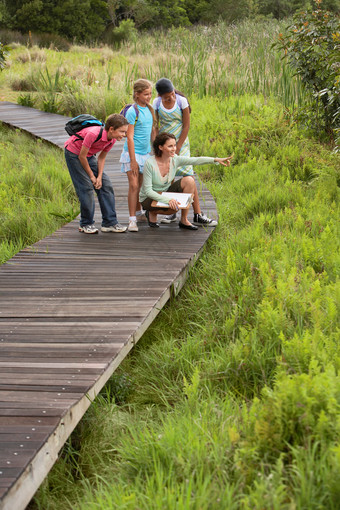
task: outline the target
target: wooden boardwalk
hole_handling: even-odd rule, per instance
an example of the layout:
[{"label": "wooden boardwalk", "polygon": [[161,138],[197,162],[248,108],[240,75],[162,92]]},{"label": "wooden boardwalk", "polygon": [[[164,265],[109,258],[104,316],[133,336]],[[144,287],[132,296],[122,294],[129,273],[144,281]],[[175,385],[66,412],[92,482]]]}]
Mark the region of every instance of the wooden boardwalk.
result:
[{"label": "wooden boardwalk", "polygon": [[[193,264],[213,230],[183,231],[175,224],[163,225],[158,229],[151,229],[144,223],[138,233],[86,235],[78,233],[78,220],[74,220],[33,246],[22,251],[0,267],[0,510],[19,510],[24,509],[56,460],[61,448],[95,397],[171,296],[177,293],[185,281],[189,267]],[[61,147],[67,137],[64,127],[67,118],[6,102],[0,102],[0,120],[31,133]],[[106,170],[114,185],[118,220],[125,225],[128,221],[126,176],[120,173],[118,160],[122,145],[117,143],[107,157]],[[201,208],[212,216],[216,215],[215,205],[208,191],[203,189]],[[96,222],[100,226],[99,208],[97,203]]]}]

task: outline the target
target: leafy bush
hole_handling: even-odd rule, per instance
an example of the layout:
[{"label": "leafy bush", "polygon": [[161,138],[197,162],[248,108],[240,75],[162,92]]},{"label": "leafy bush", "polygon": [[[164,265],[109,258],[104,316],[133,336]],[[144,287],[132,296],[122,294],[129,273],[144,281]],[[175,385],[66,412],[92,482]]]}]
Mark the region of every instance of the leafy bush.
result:
[{"label": "leafy bush", "polygon": [[124,42],[129,41],[133,41],[137,39],[137,32],[134,21],[132,19],[122,20],[118,27],[114,28],[111,33],[110,38],[110,42],[116,46],[120,46]]},{"label": "leafy bush", "polygon": [[5,48],[1,42],[0,43],[0,69],[1,71],[5,68],[6,64],[6,58],[8,55],[8,51],[7,53],[6,46]]},{"label": "leafy bush", "polygon": [[29,94],[23,94],[19,96],[18,95],[17,101],[19,105],[30,107],[35,107],[36,101],[37,98],[33,95],[28,93]]},{"label": "leafy bush", "polygon": [[310,102],[305,108],[302,118],[316,131],[322,130],[331,135],[339,130],[340,124],[340,64],[339,60],[340,44],[340,24],[339,17],[321,9],[322,0],[315,0],[315,10],[303,12],[294,18],[294,23],[288,28],[286,35],[280,34],[277,46],[282,49],[290,65],[300,77],[310,95]]}]

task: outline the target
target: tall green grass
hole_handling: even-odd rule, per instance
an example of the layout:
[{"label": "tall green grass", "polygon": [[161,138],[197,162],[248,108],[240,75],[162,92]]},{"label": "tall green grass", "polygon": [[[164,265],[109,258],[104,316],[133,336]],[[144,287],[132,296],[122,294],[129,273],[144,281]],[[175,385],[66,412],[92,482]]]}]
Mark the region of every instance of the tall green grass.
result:
[{"label": "tall green grass", "polygon": [[53,232],[62,225],[72,220],[78,213],[78,205],[71,181],[63,160],[63,155],[59,149],[54,149],[33,138],[18,131],[9,129],[0,124],[0,132],[1,136],[0,147],[1,168],[0,181],[0,264],[10,258],[21,249],[35,242]]},{"label": "tall green grass", "polygon": [[[210,96],[229,97],[247,94],[262,94],[265,98],[275,97],[291,110],[303,102],[304,91],[298,79],[292,73],[280,56],[272,47],[282,29],[282,22],[271,20],[260,22],[246,20],[234,25],[227,25],[222,22],[210,27],[177,28],[151,33],[140,33],[137,40],[123,44],[119,51],[106,46],[101,48],[71,47],[69,51],[45,50],[45,58],[38,47],[29,48],[17,47],[12,50],[8,68],[0,77],[0,90],[10,87],[18,93],[22,105],[32,101],[32,90],[36,95],[36,105],[42,109],[74,116],[85,111],[102,118],[115,111],[119,111],[125,103],[131,100],[133,81],[141,76],[155,82],[162,76],[171,77],[175,86],[189,96],[194,95],[200,98]],[[29,98],[25,100],[25,91],[29,92]]]},{"label": "tall green grass", "polygon": [[221,155],[235,153],[231,168],[208,166],[198,168],[201,178],[214,194],[219,212],[219,225],[183,290],[161,313],[97,398],[66,445],[58,462],[41,488],[30,508],[43,510],[65,509],[218,510],[223,509],[276,510],[338,508],[340,464],[339,321],[339,156],[306,138],[289,119],[281,106],[260,96],[243,95],[225,101],[214,98],[192,98],[191,146],[194,154]]}]

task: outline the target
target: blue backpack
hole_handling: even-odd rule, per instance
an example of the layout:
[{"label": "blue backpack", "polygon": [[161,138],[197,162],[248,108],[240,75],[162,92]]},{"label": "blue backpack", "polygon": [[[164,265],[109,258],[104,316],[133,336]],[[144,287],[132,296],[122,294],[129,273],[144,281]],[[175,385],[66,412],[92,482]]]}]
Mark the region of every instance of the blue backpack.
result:
[{"label": "blue backpack", "polygon": [[124,106],[124,107],[119,113],[126,118],[126,114],[130,107],[133,106],[136,113],[136,117],[134,125],[136,125],[136,124],[138,120],[139,115],[139,111],[137,106],[136,103],[131,103],[133,104],[128,104]]},{"label": "blue backpack", "polygon": [[104,128],[104,124],[99,120],[93,116],[88,114],[82,114],[72,119],[66,123],[65,128],[66,132],[70,135],[75,135],[80,141],[84,139],[77,133],[81,130],[88,127],[92,127],[97,125],[101,127],[99,134],[96,139],[94,143],[95,143],[101,138]]}]

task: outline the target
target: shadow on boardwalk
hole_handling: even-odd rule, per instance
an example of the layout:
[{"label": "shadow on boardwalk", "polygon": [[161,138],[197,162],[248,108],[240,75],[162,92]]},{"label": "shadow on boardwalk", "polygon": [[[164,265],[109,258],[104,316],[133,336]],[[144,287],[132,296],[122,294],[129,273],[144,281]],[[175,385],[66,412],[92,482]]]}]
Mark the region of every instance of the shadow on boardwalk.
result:
[{"label": "shadow on boardwalk", "polygon": [[[78,219],[48,237],[19,253],[0,268],[0,506],[2,510],[23,510],[56,460],[60,449],[100,390],[170,297],[178,292],[186,278],[188,269],[196,259],[213,230],[200,229],[193,232],[180,230],[176,224],[165,225],[155,230],[143,225],[138,233],[86,235],[78,233]],[[2,101],[0,105],[0,120],[62,147],[67,135],[63,128],[67,118]],[[106,171],[113,182],[119,221],[124,224],[128,221],[126,176],[120,173],[118,159],[122,145],[117,143],[107,158]],[[209,192],[202,190],[202,198],[205,213],[216,214],[215,205]],[[100,224],[99,214],[95,219]]]}]

